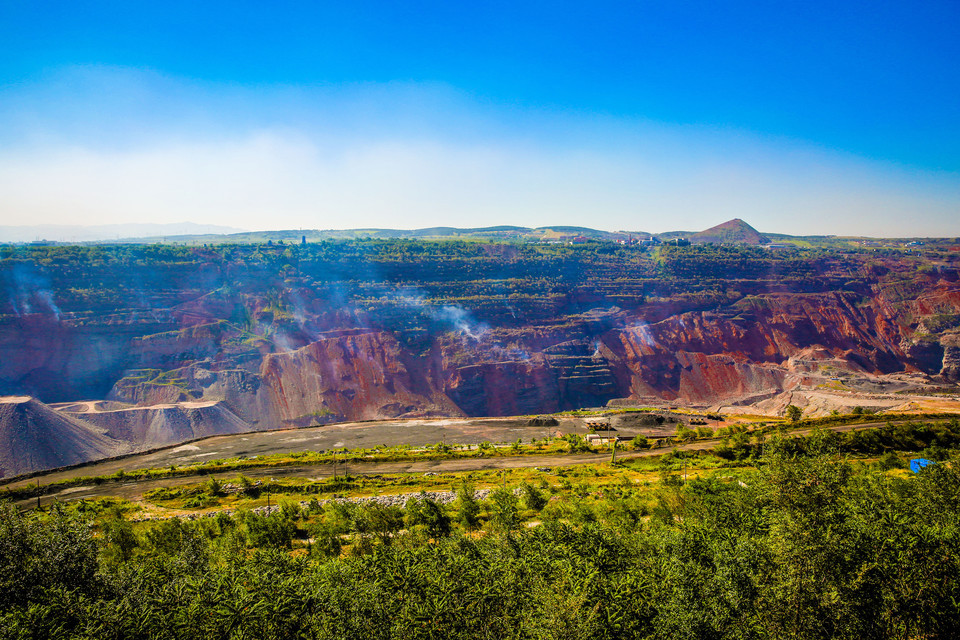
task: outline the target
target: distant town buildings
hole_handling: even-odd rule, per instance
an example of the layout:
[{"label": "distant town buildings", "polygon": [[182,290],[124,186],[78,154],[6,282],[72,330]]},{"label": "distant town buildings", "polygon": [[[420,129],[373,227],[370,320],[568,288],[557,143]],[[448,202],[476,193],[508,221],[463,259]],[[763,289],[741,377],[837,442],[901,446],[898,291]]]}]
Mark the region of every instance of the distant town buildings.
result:
[{"label": "distant town buildings", "polygon": [[630,233],[626,239],[620,239],[616,241],[618,244],[626,246],[635,246],[633,245],[644,247],[657,246],[663,243],[659,239],[652,235],[648,236],[635,237]]}]

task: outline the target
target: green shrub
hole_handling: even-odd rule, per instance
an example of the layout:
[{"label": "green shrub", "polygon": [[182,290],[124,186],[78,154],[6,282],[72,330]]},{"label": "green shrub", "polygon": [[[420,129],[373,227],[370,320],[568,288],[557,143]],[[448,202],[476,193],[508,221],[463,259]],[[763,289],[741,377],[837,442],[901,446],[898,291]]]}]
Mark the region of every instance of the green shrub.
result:
[{"label": "green shrub", "polygon": [[536,512],[540,512],[546,504],[549,498],[535,487],[525,482],[520,485],[521,494],[524,505],[527,509]]}]

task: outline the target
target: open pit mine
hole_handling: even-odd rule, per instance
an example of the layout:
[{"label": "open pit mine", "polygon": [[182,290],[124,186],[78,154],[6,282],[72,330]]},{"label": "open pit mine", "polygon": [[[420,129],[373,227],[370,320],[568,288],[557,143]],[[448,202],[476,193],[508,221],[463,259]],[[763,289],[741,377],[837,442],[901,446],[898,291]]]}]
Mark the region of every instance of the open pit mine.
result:
[{"label": "open pit mine", "polygon": [[155,244],[75,245],[9,245],[0,247],[0,475],[5,477],[163,446],[211,435],[381,419],[542,414],[583,407],[680,406],[714,412],[781,415],[790,404],[813,416],[860,407],[875,411],[948,410],[956,408],[960,367],[960,251],[953,240],[866,246],[856,242],[732,245],[717,240],[688,245],[583,240],[576,243],[381,239],[176,246]]}]

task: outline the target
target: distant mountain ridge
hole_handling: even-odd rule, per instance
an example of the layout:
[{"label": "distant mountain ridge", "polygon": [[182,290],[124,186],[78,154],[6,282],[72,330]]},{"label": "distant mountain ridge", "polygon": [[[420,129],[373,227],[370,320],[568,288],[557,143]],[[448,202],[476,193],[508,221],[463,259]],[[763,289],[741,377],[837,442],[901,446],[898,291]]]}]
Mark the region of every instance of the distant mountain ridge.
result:
[{"label": "distant mountain ridge", "polygon": [[736,218],[702,231],[666,231],[655,233],[638,230],[608,231],[579,226],[555,225],[535,228],[510,225],[465,228],[442,226],[413,229],[367,228],[339,229],[285,229],[246,231],[230,227],[190,223],[75,226],[60,225],[0,226],[0,243],[25,243],[36,242],[153,244],[160,243],[189,245],[216,244],[255,244],[271,242],[296,243],[305,241],[376,239],[441,240],[459,239],[470,240],[536,242],[561,242],[590,240],[605,242],[627,242],[655,237],[665,242],[686,239],[695,244],[701,243],[761,245],[771,242],[811,242],[832,244],[852,240],[893,240],[892,238],[858,237],[826,235],[796,236],[778,233],[761,233],[742,219]]},{"label": "distant mountain ridge", "polygon": [[[655,237],[667,240],[686,238],[695,243],[742,244],[756,245],[770,242],[767,238],[743,220],[736,218],[701,232],[671,231],[657,234],[644,231],[608,231],[578,226],[560,225],[534,228],[508,225],[485,227],[461,228],[444,226],[415,229],[390,229],[384,228],[272,230],[237,233],[225,235],[185,236],[168,236],[162,239],[169,242],[200,243],[260,243],[268,241],[290,243],[342,239],[408,239],[412,240],[467,239],[498,241],[554,242],[589,240],[607,242],[627,242]],[[161,238],[130,238],[126,242],[157,242]]]},{"label": "distant mountain ridge", "polygon": [[[613,232],[577,226],[556,226],[535,228],[502,225],[476,228],[434,227],[415,229],[388,229],[384,228],[271,230],[237,233],[227,235],[181,236],[167,236],[163,240],[171,242],[244,243],[256,243],[269,241],[300,242],[303,238],[307,241],[369,239],[419,239],[426,240],[449,239],[478,239],[496,241],[506,241],[515,240],[533,242],[544,242],[570,240],[574,238],[583,238],[599,241],[615,241],[632,237],[650,237],[651,233],[636,231],[623,231]],[[128,238],[124,242],[155,242],[161,238]]]}]

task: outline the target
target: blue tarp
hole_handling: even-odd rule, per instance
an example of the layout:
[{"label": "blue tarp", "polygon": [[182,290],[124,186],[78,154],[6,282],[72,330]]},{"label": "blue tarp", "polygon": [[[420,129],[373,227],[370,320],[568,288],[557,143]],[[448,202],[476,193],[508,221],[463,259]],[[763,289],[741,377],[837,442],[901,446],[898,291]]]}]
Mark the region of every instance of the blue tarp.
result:
[{"label": "blue tarp", "polygon": [[912,459],[910,462],[910,468],[912,472],[917,473],[920,469],[929,465],[933,465],[937,463],[931,460],[923,459]]}]

